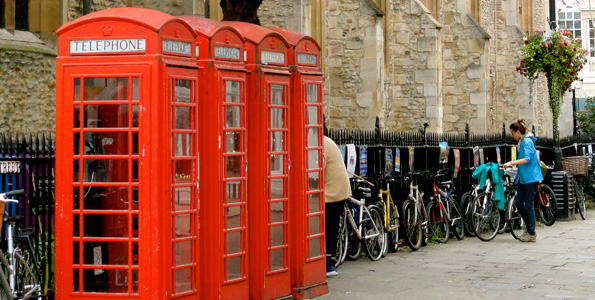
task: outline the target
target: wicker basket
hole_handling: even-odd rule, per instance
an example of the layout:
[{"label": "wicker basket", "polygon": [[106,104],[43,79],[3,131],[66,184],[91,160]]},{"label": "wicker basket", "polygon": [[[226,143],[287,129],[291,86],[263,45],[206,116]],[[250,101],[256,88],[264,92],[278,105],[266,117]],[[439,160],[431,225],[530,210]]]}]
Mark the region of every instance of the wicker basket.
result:
[{"label": "wicker basket", "polygon": [[588,162],[589,158],[586,156],[573,156],[571,157],[567,157],[561,158],[561,164],[562,170],[570,172],[573,176],[578,177],[587,175],[588,167]]}]

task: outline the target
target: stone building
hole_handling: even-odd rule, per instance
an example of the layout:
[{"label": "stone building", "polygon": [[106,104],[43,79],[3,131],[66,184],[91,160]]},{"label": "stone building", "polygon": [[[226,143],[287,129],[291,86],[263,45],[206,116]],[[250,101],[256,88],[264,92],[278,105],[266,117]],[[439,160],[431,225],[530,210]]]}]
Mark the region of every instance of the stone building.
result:
[{"label": "stone building", "polygon": [[[425,122],[430,124],[430,131],[461,134],[468,123],[472,133],[491,133],[500,131],[502,126],[522,117],[535,126],[538,135],[551,135],[551,114],[548,109],[544,79],[539,80],[533,88],[533,98],[529,94],[529,82],[516,72],[523,32],[532,29],[546,30],[548,9],[548,0],[301,0],[264,0],[257,13],[263,26],[287,28],[313,36],[321,45],[323,54],[322,65],[324,76],[324,110],[330,127],[371,129],[378,115],[383,128],[399,131],[419,130]],[[0,0],[3,10],[0,33],[0,75],[5,79],[0,84],[0,132],[54,132],[55,83],[56,28],[89,12],[113,7],[132,6],[158,10],[174,15],[194,15],[222,19],[217,0],[49,0]]]}]

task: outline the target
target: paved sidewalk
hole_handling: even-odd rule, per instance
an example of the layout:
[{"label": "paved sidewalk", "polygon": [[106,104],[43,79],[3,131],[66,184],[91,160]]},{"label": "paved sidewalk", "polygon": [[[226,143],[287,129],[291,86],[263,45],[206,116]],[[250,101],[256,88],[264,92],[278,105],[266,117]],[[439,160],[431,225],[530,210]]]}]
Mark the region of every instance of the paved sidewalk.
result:
[{"label": "paved sidewalk", "polygon": [[550,227],[537,224],[537,243],[523,243],[514,239],[511,234],[501,234],[490,242],[483,242],[475,237],[466,237],[462,242],[452,238],[447,244],[432,244],[412,253],[408,248],[404,248],[397,253],[390,253],[384,258],[374,263],[365,257],[355,261],[347,261],[338,269],[339,276],[328,278],[329,294],[316,298],[320,300],[359,299],[371,300],[392,299],[595,299],[595,211],[590,210],[588,219],[583,221],[577,213],[577,220],[569,221],[558,221]]}]

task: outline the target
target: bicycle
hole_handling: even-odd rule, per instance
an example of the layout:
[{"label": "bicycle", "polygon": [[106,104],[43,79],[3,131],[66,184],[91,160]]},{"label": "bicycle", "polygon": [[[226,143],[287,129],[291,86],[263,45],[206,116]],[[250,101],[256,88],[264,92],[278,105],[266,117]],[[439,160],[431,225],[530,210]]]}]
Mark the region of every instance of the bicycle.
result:
[{"label": "bicycle", "polygon": [[[345,214],[349,225],[350,243],[349,249],[347,254],[350,259],[357,259],[361,253],[361,248],[364,248],[367,255],[370,260],[375,261],[379,260],[383,255],[385,249],[386,237],[381,209],[375,205],[366,205],[366,197],[371,197],[371,189],[357,186],[356,191],[364,193],[360,201],[351,196],[348,201],[354,205],[353,211],[348,204],[345,205]],[[363,179],[356,182],[363,182]],[[355,214],[357,214],[357,223]],[[363,247],[360,242],[363,241]]]},{"label": "bicycle", "polygon": [[484,192],[480,193],[473,201],[471,215],[472,227],[476,236],[483,241],[491,241],[497,234],[500,228],[500,223],[501,219],[499,210],[498,210],[494,201],[494,187],[491,181],[487,180]]},{"label": "bicycle", "polygon": [[[417,182],[420,176],[427,171],[410,174],[409,181],[409,188],[410,190],[408,198],[404,202],[402,206],[402,224],[404,228],[406,243],[413,252],[417,250],[423,245],[427,244],[427,239],[430,234],[430,226],[428,226],[428,222],[429,218],[426,209],[423,198],[423,192],[420,191]],[[416,184],[414,185],[414,180]]]},{"label": "bicycle", "polygon": [[[6,222],[7,228],[6,232],[7,254],[0,248],[0,261],[4,269],[0,274],[0,299],[40,299],[43,297],[41,284],[38,278],[40,273],[35,251],[30,238],[32,231],[22,232],[13,237],[14,225],[24,217],[18,214],[17,216],[3,216],[3,222]],[[20,196],[25,194],[23,189],[0,194],[0,211],[4,212],[4,206],[6,202],[18,203],[18,200],[8,199],[8,197]]]},{"label": "bicycle", "polygon": [[473,201],[479,194],[481,190],[479,183],[472,183],[472,190],[464,193],[461,198],[460,202],[460,206],[463,217],[463,222],[465,229],[465,233],[471,236],[476,236],[473,227],[472,220],[472,213]]},{"label": "bicycle", "polygon": [[[456,196],[453,192],[452,185],[452,181],[445,181],[438,183],[437,178],[442,176],[440,173],[436,176],[432,177],[433,181],[434,198],[436,199],[438,204],[442,203],[442,208],[444,212],[446,221],[449,222],[451,233],[459,240],[463,240],[465,233],[465,226],[463,223],[463,216],[460,207],[456,200]],[[438,184],[442,185],[441,189]],[[448,240],[449,236],[445,239]]]},{"label": "bicycle", "polygon": [[398,243],[399,239],[399,215],[398,210],[390,192],[390,182],[395,180],[392,178],[386,180],[386,190],[380,189],[378,194],[380,201],[379,202],[383,213],[384,221],[384,227],[388,237],[388,243],[386,243],[387,247],[385,247],[385,256],[389,247],[392,252],[397,252],[399,247]]},{"label": "bicycle", "polygon": [[583,184],[582,180],[588,173],[588,166],[589,156],[574,156],[572,157],[565,157],[561,159],[562,169],[572,174],[574,178],[574,183],[575,209],[580,215],[583,220],[587,217],[585,196],[583,188]]}]

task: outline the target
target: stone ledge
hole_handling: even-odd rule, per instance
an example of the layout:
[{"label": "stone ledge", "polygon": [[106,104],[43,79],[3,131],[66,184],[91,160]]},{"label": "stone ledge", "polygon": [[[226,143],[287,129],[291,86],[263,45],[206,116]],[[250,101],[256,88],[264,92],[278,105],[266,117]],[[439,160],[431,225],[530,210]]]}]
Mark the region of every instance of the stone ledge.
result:
[{"label": "stone ledge", "polygon": [[0,29],[0,50],[9,50],[25,52],[31,52],[49,55],[57,56],[57,51],[46,45],[45,43],[30,32],[26,31],[20,31],[16,30],[14,35],[8,31],[4,29]]}]

